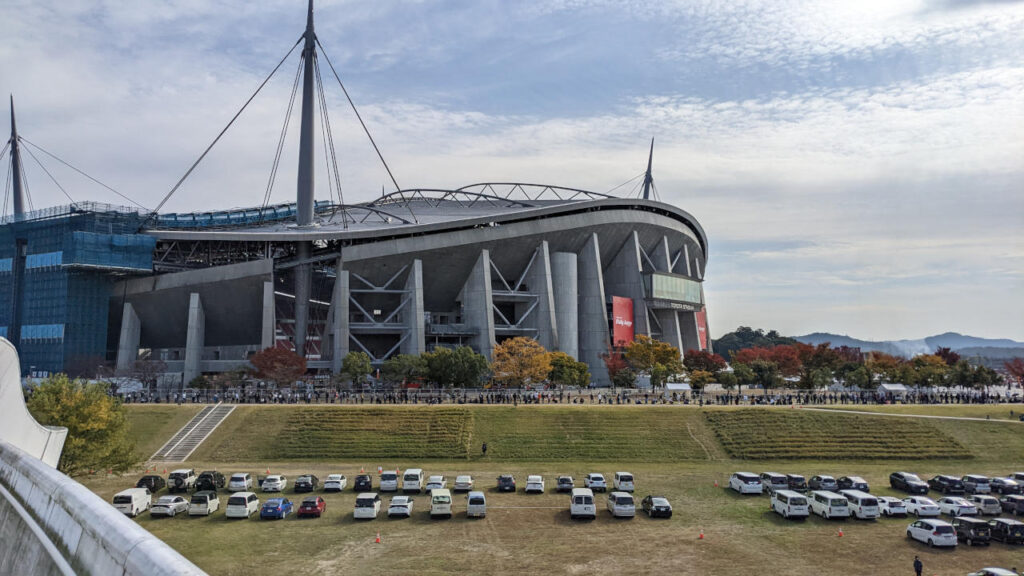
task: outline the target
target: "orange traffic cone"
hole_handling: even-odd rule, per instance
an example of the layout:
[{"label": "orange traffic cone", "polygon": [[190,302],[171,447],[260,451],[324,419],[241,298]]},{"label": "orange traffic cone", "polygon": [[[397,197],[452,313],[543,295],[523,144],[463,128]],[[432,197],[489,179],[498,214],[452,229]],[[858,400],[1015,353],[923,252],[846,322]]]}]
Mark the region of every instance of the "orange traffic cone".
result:
[{"label": "orange traffic cone", "polygon": [[717,478],[714,482],[714,487],[717,488],[719,487],[719,482],[718,484]]},{"label": "orange traffic cone", "polygon": [[164,474],[166,475],[168,473],[167,468],[164,468],[163,473]]},{"label": "orange traffic cone", "polygon": [[380,532],[378,531],[376,536],[375,543],[379,544],[381,543],[381,539]]},{"label": "orange traffic cone", "polygon": [[699,533],[699,537],[698,538],[699,540],[703,540],[704,538],[704,531],[701,529]]},{"label": "orange traffic cone", "polygon": [[379,465],[378,468],[378,474],[381,474],[382,472],[382,466]]},{"label": "orange traffic cone", "polygon": [[360,474],[364,474],[365,473],[365,469],[361,467],[360,472]]},{"label": "orange traffic cone", "polygon": [[270,471],[268,467],[266,470],[266,474],[269,475],[270,473]]},{"label": "orange traffic cone", "polygon": [[841,527],[840,527],[838,531],[838,537],[843,537],[844,535],[844,533]]}]

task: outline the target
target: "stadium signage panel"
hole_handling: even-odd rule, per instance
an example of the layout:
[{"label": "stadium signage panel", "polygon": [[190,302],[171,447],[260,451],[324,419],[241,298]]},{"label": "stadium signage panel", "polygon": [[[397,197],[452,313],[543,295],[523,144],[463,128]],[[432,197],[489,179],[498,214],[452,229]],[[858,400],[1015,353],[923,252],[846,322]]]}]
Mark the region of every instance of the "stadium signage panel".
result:
[{"label": "stadium signage panel", "polygon": [[613,296],[612,301],[613,323],[613,343],[617,346],[630,343],[634,340],[634,321],[633,300],[628,298]]}]

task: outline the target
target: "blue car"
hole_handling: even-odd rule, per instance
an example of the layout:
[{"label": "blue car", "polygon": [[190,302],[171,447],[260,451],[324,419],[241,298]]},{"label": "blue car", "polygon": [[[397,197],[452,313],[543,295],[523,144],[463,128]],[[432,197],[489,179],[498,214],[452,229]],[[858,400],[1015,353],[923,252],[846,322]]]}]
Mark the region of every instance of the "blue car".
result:
[{"label": "blue car", "polygon": [[272,518],[284,519],[289,514],[293,512],[293,503],[289,500],[285,498],[273,498],[266,501],[261,508],[260,515],[260,519],[274,519]]}]

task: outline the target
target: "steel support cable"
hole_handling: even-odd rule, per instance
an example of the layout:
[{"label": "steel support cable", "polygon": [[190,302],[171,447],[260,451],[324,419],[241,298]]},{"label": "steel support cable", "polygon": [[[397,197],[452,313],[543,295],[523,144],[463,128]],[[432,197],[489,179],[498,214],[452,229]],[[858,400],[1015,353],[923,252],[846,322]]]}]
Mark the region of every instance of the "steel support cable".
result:
[{"label": "steel support cable", "polygon": [[126,195],[114,189],[110,186],[102,182],[74,166],[40,146],[30,141],[23,137],[19,136],[19,140],[24,143],[28,144],[74,171],[97,184],[110,191],[122,198],[144,210],[149,211],[149,209]]},{"label": "steel support cable", "polygon": [[268,179],[268,183],[260,213],[260,222],[262,223],[265,218],[265,214],[272,194],[272,189],[276,179],[276,175],[280,164],[280,160],[294,107],[294,103],[301,74],[302,66],[302,58],[300,57],[289,101],[275,153],[270,175]]},{"label": "steel support cable", "polygon": [[[324,133],[329,144],[330,152],[330,162],[329,167],[333,166],[335,181],[335,186],[338,192],[338,204],[342,207],[343,223],[343,229],[348,230],[348,221],[349,215],[345,204],[337,160],[336,148],[333,138],[333,130],[330,121],[325,91],[319,66],[318,59],[314,59],[314,65],[321,104],[321,109],[323,121],[325,125]],[[327,173],[330,177],[330,168]]]},{"label": "steel support cable", "polygon": [[59,182],[55,178],[38,159],[33,152],[31,148],[25,148],[31,157],[43,171],[68,199],[72,205],[76,203]]},{"label": "steel support cable", "polygon": [[[398,192],[402,191],[389,167],[356,107],[354,103],[342,82],[328,55],[320,42],[316,39],[317,45],[327,61],[332,72],[354,112],[356,116],[388,174]],[[414,221],[418,224],[418,220],[410,205],[407,204],[407,208],[412,216]]]},{"label": "steel support cable", "polygon": [[283,64],[303,39],[304,36],[297,41],[288,52],[274,68],[228,123],[175,185],[172,189],[154,209],[153,214],[157,214],[160,210],[205,157],[237,119],[251,102],[259,93],[271,78]]},{"label": "steel support cable", "polygon": [[325,168],[327,176],[330,200],[332,204],[336,205],[334,190],[334,181],[331,176],[330,151],[327,138],[328,125],[325,120],[324,109],[325,111],[325,101],[322,97],[323,93],[321,78],[319,73],[318,64],[314,51],[313,69],[314,71],[314,83],[316,91],[316,100],[319,106],[320,113],[318,116],[321,128],[320,132],[321,136],[323,152],[325,157]]},{"label": "steel support cable", "polygon": [[9,140],[5,146],[1,149],[0,150],[0,161],[2,161],[4,156],[6,153],[11,144]]},{"label": "steel support cable", "polygon": [[605,192],[605,194],[609,194],[614,191],[644,176],[646,172],[643,172],[618,185]]}]

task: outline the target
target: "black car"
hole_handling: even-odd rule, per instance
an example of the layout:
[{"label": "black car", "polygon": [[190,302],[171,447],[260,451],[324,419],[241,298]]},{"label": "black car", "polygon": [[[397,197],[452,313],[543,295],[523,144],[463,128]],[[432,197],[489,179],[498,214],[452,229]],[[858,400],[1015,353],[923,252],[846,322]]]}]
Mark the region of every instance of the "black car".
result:
[{"label": "black car", "polygon": [[995,477],[990,479],[990,486],[992,493],[1007,495],[1012,494],[1021,494],[1021,485],[1014,480],[1007,478]]},{"label": "black car", "polygon": [[356,492],[368,492],[372,491],[372,479],[370,475],[366,474],[360,474],[355,477],[353,485],[353,490]]},{"label": "black car", "polygon": [[802,493],[808,491],[808,486],[806,480],[802,475],[792,474],[787,474],[786,476],[790,490]]},{"label": "black car", "polygon": [[917,475],[906,472],[895,472],[890,475],[890,486],[894,489],[903,491],[912,494],[927,494],[929,490],[928,484],[921,480]]},{"label": "black car", "polygon": [[838,489],[837,483],[833,477],[826,475],[816,475],[811,478],[808,483],[809,488],[813,490],[818,490],[833,491]]},{"label": "black car", "polygon": [[166,482],[163,477],[156,475],[146,475],[139,479],[136,485],[137,488],[148,488],[151,494],[155,493],[166,486]]},{"label": "black car", "polygon": [[965,489],[963,481],[959,478],[947,475],[937,475],[929,480],[928,484],[930,488],[948,495],[965,495]]},{"label": "black car", "polygon": [[864,479],[858,476],[844,476],[839,478],[837,482],[839,489],[843,489],[856,490],[864,492],[870,492],[869,485]]},{"label": "black car", "polygon": [[319,480],[314,474],[308,474],[297,477],[293,488],[295,493],[314,492],[319,486]]},{"label": "black car", "polygon": [[1004,512],[1012,514],[1016,516],[1024,514],[1024,496],[1015,494],[1013,495],[1007,495],[1000,499],[1000,504],[1003,511]]},{"label": "black car", "polygon": [[988,522],[991,528],[991,539],[1010,544],[1024,544],[1024,523],[1016,520],[1004,518],[997,518]]},{"label": "black car", "polygon": [[989,545],[991,537],[992,529],[989,523],[980,519],[965,517],[958,517],[953,519],[951,523],[956,531],[957,537],[959,542],[965,542],[968,546],[979,545]]},{"label": "black car", "polygon": [[516,482],[514,476],[510,474],[502,474],[497,479],[497,490],[503,492],[516,492]]},{"label": "black car", "polygon": [[647,513],[649,517],[654,518],[658,517],[665,518],[671,518],[672,514],[672,508],[668,500],[662,496],[649,495],[642,499],[642,508],[643,512]]},{"label": "black car", "polygon": [[220,489],[223,489],[226,483],[225,476],[221,473],[217,471],[203,471],[198,477],[195,484],[195,489],[198,491],[206,490],[215,492]]}]

